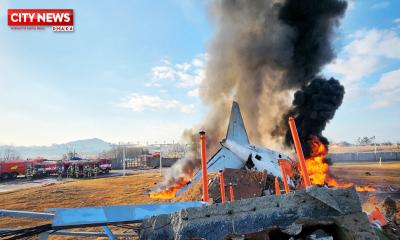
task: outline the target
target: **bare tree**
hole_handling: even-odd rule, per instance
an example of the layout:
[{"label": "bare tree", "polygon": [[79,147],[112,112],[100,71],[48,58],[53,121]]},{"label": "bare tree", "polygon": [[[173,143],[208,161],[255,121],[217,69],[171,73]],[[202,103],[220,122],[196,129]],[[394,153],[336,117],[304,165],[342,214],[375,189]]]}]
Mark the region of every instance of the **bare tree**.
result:
[{"label": "bare tree", "polygon": [[373,144],[375,140],[375,136],[371,137],[364,136],[366,137],[359,137],[356,142],[357,142],[358,145],[369,145]]},{"label": "bare tree", "polygon": [[3,151],[3,153],[1,159],[4,161],[12,161],[20,159],[20,157],[17,151],[14,149],[10,147],[9,147],[7,148]]}]

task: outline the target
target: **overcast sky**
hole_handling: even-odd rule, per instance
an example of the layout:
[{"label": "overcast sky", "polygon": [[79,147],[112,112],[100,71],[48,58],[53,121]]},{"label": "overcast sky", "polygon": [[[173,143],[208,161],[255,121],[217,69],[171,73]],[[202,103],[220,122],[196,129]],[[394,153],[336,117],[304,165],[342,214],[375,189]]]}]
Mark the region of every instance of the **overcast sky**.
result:
[{"label": "overcast sky", "polygon": [[[110,142],[127,141],[135,142],[178,141],[183,130],[199,122],[206,113],[206,109],[197,96],[198,86],[204,77],[207,46],[213,35],[213,27],[208,20],[206,1],[176,0],[164,1],[91,1],[17,0],[9,1],[1,0],[0,5],[0,52],[2,57],[0,61],[0,144],[31,145],[44,145],[80,139],[98,137]],[[337,77],[347,87],[344,103],[324,133],[333,141],[354,141],[360,136],[376,136],[379,141],[400,141],[400,2],[396,0],[388,1],[364,0],[350,2],[350,7],[341,25],[335,40],[335,47],[338,58],[324,69],[324,75]],[[53,33],[50,28],[43,31],[16,31],[8,28],[6,12],[8,8],[73,8],[75,13],[75,33]]]}]

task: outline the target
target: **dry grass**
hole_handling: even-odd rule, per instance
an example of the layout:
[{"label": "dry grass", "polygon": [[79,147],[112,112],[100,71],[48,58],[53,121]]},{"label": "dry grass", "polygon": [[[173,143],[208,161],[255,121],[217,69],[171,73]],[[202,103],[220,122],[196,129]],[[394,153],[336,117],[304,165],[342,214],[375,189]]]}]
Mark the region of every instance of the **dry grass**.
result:
[{"label": "dry grass", "polygon": [[391,185],[394,187],[400,188],[400,162],[384,162],[381,166],[376,163],[337,163],[333,165],[330,169],[333,174],[339,179],[348,182],[367,184],[376,185]]},{"label": "dry grass", "polygon": [[[42,187],[37,187],[4,193],[0,193],[0,208],[17,210],[36,211],[42,212],[47,208],[77,207],[96,206],[118,205],[131,204],[141,204],[155,202],[159,202],[162,200],[152,199],[144,192],[152,187],[161,180],[159,173],[141,173],[141,174],[123,177],[104,178],[87,180],[82,180]],[[32,219],[12,218],[2,218],[0,222],[0,228],[17,227],[15,226],[24,227],[33,226],[46,223],[46,221],[38,221],[32,222]]]}]

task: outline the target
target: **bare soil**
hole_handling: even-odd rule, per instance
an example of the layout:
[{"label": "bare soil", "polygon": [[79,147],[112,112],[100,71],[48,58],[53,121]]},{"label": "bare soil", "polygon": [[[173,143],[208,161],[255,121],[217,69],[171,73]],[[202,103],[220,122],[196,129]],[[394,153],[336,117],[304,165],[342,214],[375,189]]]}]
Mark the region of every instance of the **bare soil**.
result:
[{"label": "bare soil", "polygon": [[385,188],[390,185],[394,188],[400,189],[400,162],[383,162],[381,166],[379,163],[339,163],[333,164],[330,168],[331,173],[335,176],[340,180],[346,182],[350,182],[362,185],[375,185],[380,186]]}]

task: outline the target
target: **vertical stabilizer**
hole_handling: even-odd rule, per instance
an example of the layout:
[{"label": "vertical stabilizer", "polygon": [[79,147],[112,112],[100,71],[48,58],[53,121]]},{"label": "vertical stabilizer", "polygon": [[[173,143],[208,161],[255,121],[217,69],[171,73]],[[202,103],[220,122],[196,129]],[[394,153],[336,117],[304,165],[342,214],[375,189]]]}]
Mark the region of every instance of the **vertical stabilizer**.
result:
[{"label": "vertical stabilizer", "polygon": [[226,140],[230,140],[234,141],[239,144],[249,144],[249,140],[241,114],[239,106],[237,102],[233,102],[231,112],[229,124],[226,137]]}]

